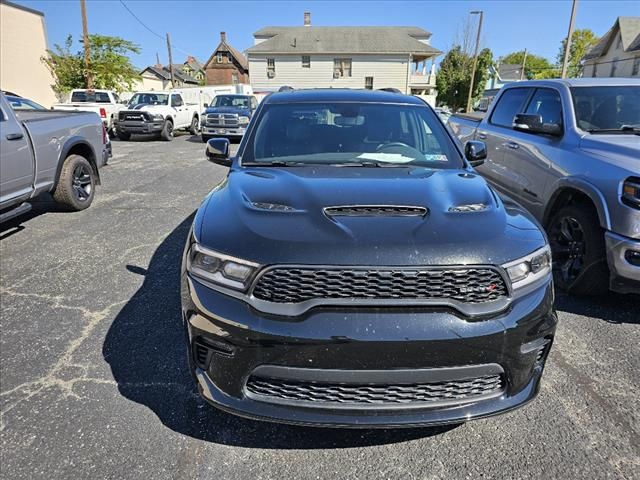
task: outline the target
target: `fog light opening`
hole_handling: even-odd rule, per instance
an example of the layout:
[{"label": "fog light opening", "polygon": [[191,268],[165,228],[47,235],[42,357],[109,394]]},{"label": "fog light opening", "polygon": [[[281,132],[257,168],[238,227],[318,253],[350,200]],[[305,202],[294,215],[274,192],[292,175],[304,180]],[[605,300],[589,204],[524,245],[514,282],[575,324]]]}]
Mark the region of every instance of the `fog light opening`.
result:
[{"label": "fog light opening", "polygon": [[234,353],[234,347],[226,342],[208,339],[201,337],[197,337],[193,343],[193,356],[195,364],[200,368],[204,370],[208,369],[211,359],[214,354],[226,357],[231,357]]},{"label": "fog light opening", "polygon": [[539,349],[538,348],[535,364],[536,367],[542,367],[545,362],[551,346],[552,341],[552,337],[545,337],[545,341]]},{"label": "fog light opening", "polygon": [[630,264],[637,267],[640,267],[640,251],[632,250],[627,250],[625,253],[625,260]]}]

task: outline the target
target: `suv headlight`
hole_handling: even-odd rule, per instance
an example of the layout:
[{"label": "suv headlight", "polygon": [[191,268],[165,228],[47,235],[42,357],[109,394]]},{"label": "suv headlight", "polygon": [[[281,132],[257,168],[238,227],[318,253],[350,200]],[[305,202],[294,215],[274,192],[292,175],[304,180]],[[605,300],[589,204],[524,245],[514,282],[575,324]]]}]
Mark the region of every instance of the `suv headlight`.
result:
[{"label": "suv headlight", "polygon": [[503,265],[502,266],[506,271],[511,281],[513,289],[516,290],[525,287],[550,274],[551,270],[552,260],[550,247],[548,245],[526,256]]},{"label": "suv headlight", "polygon": [[249,121],[250,120],[248,116],[240,116],[239,119],[239,125],[246,126],[244,125],[248,125]]},{"label": "suv headlight", "polygon": [[640,209],[640,178],[636,177],[630,177],[624,181],[622,191],[622,202],[628,206],[636,209]]},{"label": "suv headlight", "polygon": [[187,268],[188,272],[194,276],[219,285],[241,291],[246,291],[260,266],[259,264],[240,259],[213,251],[194,243],[191,247],[188,255]]},{"label": "suv headlight", "polygon": [[163,115],[159,114],[155,114],[151,115],[152,120],[156,121],[160,121],[164,119]]}]

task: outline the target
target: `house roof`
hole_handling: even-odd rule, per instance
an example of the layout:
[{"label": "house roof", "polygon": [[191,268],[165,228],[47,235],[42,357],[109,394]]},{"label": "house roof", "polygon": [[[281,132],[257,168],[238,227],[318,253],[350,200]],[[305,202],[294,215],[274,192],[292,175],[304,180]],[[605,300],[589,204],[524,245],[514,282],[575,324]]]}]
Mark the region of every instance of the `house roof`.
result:
[{"label": "house roof", "polygon": [[616,37],[619,30],[622,41],[622,47],[624,51],[628,52],[640,50],[640,17],[618,17],[612,27],[588,53],[583,57],[583,61],[603,56],[608,50],[611,44]]},{"label": "house roof", "polygon": [[215,55],[219,52],[226,52],[230,53],[236,60],[244,70],[248,71],[249,67],[248,61],[244,54],[243,54],[228,43],[223,39],[218,45],[214,51],[205,64],[205,69],[207,65],[209,65]]},{"label": "house roof", "polygon": [[[198,80],[189,75],[185,73],[179,68],[183,66],[182,64],[174,65],[174,77],[183,83],[187,83],[198,84]],[[141,73],[148,70],[154,74],[158,77],[164,80],[171,80],[171,74],[168,67],[159,68],[156,66],[149,66],[143,69]]]},{"label": "house roof", "polygon": [[431,34],[423,29],[416,27],[325,27],[303,26],[301,27],[266,27],[254,33],[254,37],[270,37],[262,42],[247,49],[247,54],[258,53],[273,53],[290,54],[313,53],[343,53],[347,54],[356,53],[405,53],[422,54],[428,56],[433,56],[443,53],[418,39],[428,39]]},{"label": "house roof", "polygon": [[186,59],[184,63],[189,65],[193,68],[197,70],[204,70],[204,65],[195,58],[190,56]]}]

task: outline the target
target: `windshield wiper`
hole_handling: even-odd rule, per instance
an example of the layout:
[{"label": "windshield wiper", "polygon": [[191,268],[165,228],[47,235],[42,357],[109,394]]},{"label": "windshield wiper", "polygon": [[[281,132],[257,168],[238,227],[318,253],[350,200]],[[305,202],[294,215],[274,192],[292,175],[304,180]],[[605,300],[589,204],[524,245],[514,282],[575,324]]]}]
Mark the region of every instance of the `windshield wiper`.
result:
[{"label": "windshield wiper", "polygon": [[309,163],[297,161],[260,161],[258,162],[243,162],[243,166],[304,166],[309,164]]},{"label": "windshield wiper", "polygon": [[605,133],[627,133],[627,132],[636,134],[640,134],[640,126],[630,125],[622,125],[620,128],[592,129],[587,130],[590,134]]},{"label": "windshield wiper", "polygon": [[416,166],[410,162],[406,163],[383,162],[369,161],[358,161],[356,162],[350,162],[332,163],[328,164],[331,166],[344,167],[362,167],[385,168]]}]

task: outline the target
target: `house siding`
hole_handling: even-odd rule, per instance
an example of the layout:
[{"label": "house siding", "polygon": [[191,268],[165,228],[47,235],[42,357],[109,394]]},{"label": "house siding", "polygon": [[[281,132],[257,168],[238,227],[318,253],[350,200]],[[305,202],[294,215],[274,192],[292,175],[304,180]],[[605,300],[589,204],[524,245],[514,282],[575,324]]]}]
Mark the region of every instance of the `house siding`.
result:
[{"label": "house siding", "polygon": [[613,40],[608,50],[604,55],[597,58],[586,60],[584,63],[583,77],[611,77],[613,61],[617,59],[614,77],[627,77],[640,78],[640,71],[633,75],[633,67],[635,59],[640,58],[640,51],[625,52],[622,48],[618,48],[620,34],[619,31]]},{"label": "house siding", "polygon": [[[249,54],[249,67],[251,84],[254,91],[273,91],[284,85],[298,89],[307,88],[365,88],[365,77],[374,77],[373,89],[392,87],[396,88],[403,92],[407,93],[409,55],[382,55],[378,54],[362,55],[337,54],[333,55],[310,55],[310,68],[302,68],[302,55],[289,55]],[[352,58],[352,70],[351,77],[333,79],[334,67],[334,58]],[[275,78],[267,78],[267,58],[275,58]]]}]

